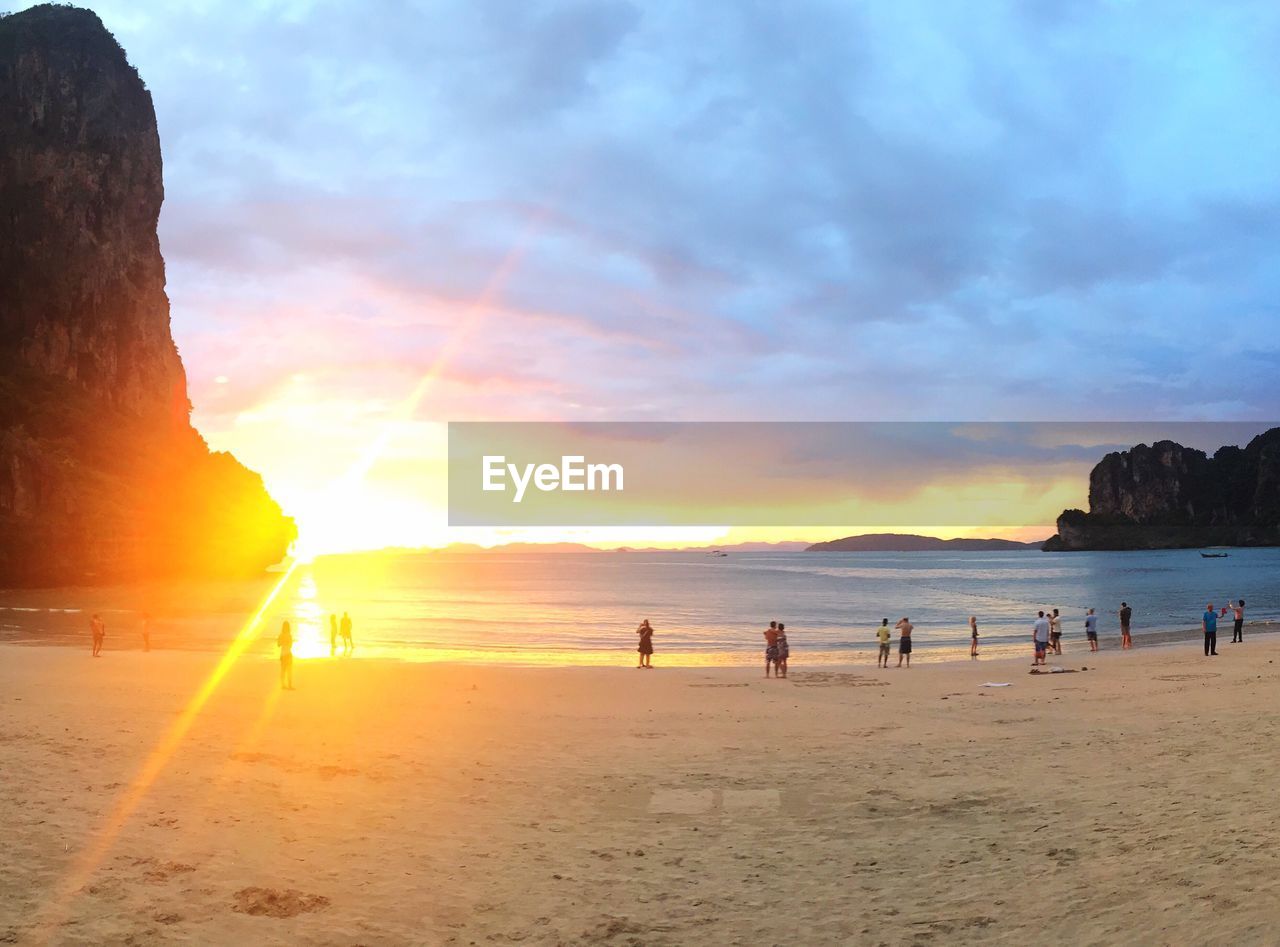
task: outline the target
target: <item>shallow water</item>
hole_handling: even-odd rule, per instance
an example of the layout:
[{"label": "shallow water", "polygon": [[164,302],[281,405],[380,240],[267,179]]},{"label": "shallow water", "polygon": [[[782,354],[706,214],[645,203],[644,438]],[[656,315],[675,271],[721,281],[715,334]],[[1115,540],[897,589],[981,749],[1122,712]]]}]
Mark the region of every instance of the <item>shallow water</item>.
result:
[{"label": "shallow water", "polygon": [[[874,650],[874,628],[881,618],[911,617],[917,654],[934,658],[968,652],[967,616],[978,615],[984,654],[1024,652],[1036,609],[1060,607],[1067,641],[1082,650],[1084,611],[1096,607],[1104,640],[1119,634],[1115,612],[1124,599],[1134,608],[1134,637],[1197,627],[1206,601],[1246,598],[1249,621],[1280,619],[1280,549],[1246,549],[1223,559],[1202,559],[1197,550],[1109,553],[740,553],[722,559],[702,553],[614,553],[546,555],[384,554],[326,557],[295,568],[249,635],[254,651],[268,654],[282,619],[293,622],[299,658],[328,655],[327,615],[351,612],[359,656],[578,664],[617,663],[635,648],[634,626],[646,616],[653,624],[660,663],[756,663],[761,652],[761,630],[771,618],[787,623],[795,662],[841,661]],[[140,647],[140,612],[154,613],[154,647],[221,650],[236,636],[283,576],[274,574],[251,580],[0,592],[0,640],[85,644],[90,613],[99,611],[108,625],[108,648]]]}]

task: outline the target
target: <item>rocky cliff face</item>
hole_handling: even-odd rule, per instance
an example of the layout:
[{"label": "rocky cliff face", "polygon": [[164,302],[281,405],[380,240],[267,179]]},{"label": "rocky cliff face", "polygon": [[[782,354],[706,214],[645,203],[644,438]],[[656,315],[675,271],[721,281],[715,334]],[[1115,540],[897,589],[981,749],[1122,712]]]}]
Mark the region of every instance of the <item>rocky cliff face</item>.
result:
[{"label": "rocky cliff face", "polygon": [[224,454],[212,454],[190,423],[185,374],[170,332],[164,266],[155,229],[163,197],[160,145],[150,94],[114,39],[92,12],[61,6],[42,6],[0,18],[0,367],[0,583],[64,583],[170,574],[251,571],[281,559],[294,535],[293,525],[265,491],[260,478]]},{"label": "rocky cliff face", "polygon": [[1090,474],[1090,511],[1067,510],[1058,519],[1058,534],[1045,545],[1046,550],[1173,548],[1215,545],[1280,545],[1280,427],[1255,437],[1245,448],[1230,446],[1221,448],[1210,458],[1205,453],[1167,440],[1106,455]]}]

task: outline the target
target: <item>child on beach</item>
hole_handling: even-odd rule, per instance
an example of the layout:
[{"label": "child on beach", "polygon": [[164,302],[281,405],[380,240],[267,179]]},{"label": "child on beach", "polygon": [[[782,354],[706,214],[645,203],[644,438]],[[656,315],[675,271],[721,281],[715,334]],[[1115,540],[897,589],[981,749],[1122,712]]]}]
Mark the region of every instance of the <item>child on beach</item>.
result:
[{"label": "child on beach", "polygon": [[1093,608],[1089,608],[1085,620],[1085,629],[1091,652],[1096,652],[1098,649],[1097,624],[1097,617]]},{"label": "child on beach", "polygon": [[898,667],[901,668],[905,656],[907,669],[909,669],[912,649],[911,635],[913,627],[908,618],[904,616],[895,627],[900,631],[899,650],[899,658]]},{"label": "child on beach", "polygon": [[876,633],[879,645],[878,667],[887,668],[890,655],[891,641],[891,631],[888,626],[888,619],[884,618],[881,625],[877,628]]},{"label": "child on beach", "polygon": [[651,668],[651,657],[654,650],[652,640],[653,630],[648,619],[644,619],[637,629],[639,637],[639,644],[638,648],[639,658],[638,668]]},{"label": "child on beach", "polygon": [[778,622],[777,629],[778,633],[777,642],[778,655],[776,665],[776,676],[785,678],[787,675],[787,669],[789,654],[789,645],[785,631],[785,624]]},{"label": "child on beach", "polygon": [[771,669],[778,661],[778,625],[777,621],[771,621],[769,627],[763,634],[766,642],[765,657],[765,677],[770,678]]},{"label": "child on beach", "polygon": [[969,625],[971,633],[971,641],[970,656],[976,658],[978,655],[978,640],[979,636],[976,616],[970,616],[969,621]]},{"label": "child on beach", "polygon": [[1033,666],[1046,663],[1045,654],[1048,646],[1050,623],[1046,616],[1044,611],[1038,611],[1038,617],[1033,626],[1033,639],[1035,654]]}]

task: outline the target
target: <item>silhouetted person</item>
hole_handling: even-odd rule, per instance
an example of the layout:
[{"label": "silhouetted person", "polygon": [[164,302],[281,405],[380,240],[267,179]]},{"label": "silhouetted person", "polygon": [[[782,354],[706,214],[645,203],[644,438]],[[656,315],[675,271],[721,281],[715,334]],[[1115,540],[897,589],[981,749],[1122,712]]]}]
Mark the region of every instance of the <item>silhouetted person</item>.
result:
[{"label": "silhouetted person", "polygon": [[1122,638],[1122,649],[1128,649],[1132,647],[1131,633],[1130,629],[1131,625],[1132,608],[1127,605],[1127,602],[1123,602],[1118,614],[1119,614]]},{"label": "silhouetted person", "polygon": [[338,634],[339,636],[338,619],[335,613],[330,615],[330,631],[331,657],[336,654]]},{"label": "silhouetted person", "polygon": [[776,666],[776,676],[785,678],[787,673],[789,654],[789,643],[786,635],[784,623],[778,623],[777,627],[778,633],[777,641],[778,655]]},{"label": "silhouetted person", "polygon": [[293,657],[292,653],[293,639],[290,623],[285,619],[277,639],[277,644],[280,650],[280,679],[282,689],[293,690],[292,679],[292,669]]},{"label": "silhouetted person", "polygon": [[340,624],[340,633],[343,641],[344,653],[348,655],[354,651],[354,645],[352,633],[352,622],[347,612],[344,611]]},{"label": "silhouetted person", "polygon": [[98,613],[94,613],[91,618],[90,625],[92,640],[92,656],[96,657],[100,656],[105,638],[105,625]]},{"label": "silhouetted person", "polygon": [[152,616],[148,613],[144,612],[142,616],[141,633],[145,653],[150,651],[150,638],[152,626]]},{"label": "silhouetted person", "polygon": [[1202,627],[1204,634],[1204,656],[1216,656],[1216,637],[1218,616],[1212,603],[1208,603],[1202,617]]},{"label": "silhouetted person", "polygon": [[975,658],[979,655],[978,646],[979,638],[978,625],[976,616],[970,616],[969,621],[969,625],[971,633],[971,641],[970,656]]},{"label": "silhouetted person", "polygon": [[651,668],[651,657],[654,651],[652,640],[653,630],[648,619],[644,619],[637,629],[639,640],[638,649],[639,659],[638,668]]}]

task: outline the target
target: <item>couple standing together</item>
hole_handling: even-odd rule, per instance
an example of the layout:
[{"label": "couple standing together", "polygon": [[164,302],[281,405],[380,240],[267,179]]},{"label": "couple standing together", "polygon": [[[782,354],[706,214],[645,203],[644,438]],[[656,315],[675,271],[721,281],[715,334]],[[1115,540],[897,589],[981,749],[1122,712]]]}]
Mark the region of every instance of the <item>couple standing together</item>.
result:
[{"label": "couple standing together", "polygon": [[787,675],[787,668],[789,656],[789,645],[785,630],[785,624],[772,620],[769,627],[763,633],[766,642],[765,657],[765,674],[766,678],[770,677],[771,667],[776,669],[776,677],[784,679]]}]

